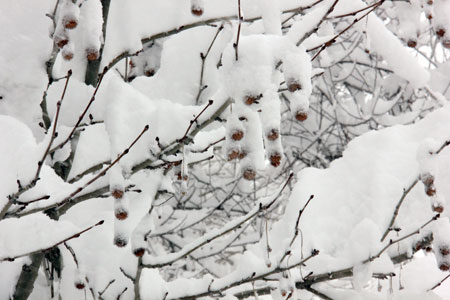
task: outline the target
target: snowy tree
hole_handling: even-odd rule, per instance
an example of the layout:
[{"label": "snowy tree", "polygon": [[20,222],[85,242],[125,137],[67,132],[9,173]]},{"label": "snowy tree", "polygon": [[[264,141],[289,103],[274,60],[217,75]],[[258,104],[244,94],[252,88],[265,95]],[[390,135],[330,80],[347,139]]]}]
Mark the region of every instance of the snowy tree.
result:
[{"label": "snowy tree", "polygon": [[450,222],[447,209],[449,196],[450,129],[450,67],[448,61],[450,42],[450,1],[292,0],[190,0],[142,1],[50,0],[37,2],[5,0],[0,21],[4,42],[0,44],[0,155],[0,299],[153,299],[157,300],[206,298],[329,299],[441,299],[450,293],[445,284],[450,268]]}]

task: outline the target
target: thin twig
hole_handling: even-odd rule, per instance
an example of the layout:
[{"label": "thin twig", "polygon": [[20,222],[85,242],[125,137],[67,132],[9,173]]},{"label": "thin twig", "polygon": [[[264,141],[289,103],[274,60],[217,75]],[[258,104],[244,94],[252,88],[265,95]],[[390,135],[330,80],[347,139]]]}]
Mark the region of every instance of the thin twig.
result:
[{"label": "thin twig", "polygon": [[235,60],[238,61],[238,49],[240,36],[242,20],[243,20],[241,13],[241,4],[240,0],[238,0],[238,29],[237,34],[236,41],[233,45],[233,46],[235,50]]},{"label": "thin twig", "polygon": [[53,142],[57,135],[56,130],[57,124],[59,117],[61,107],[67,88],[69,80],[72,74],[72,70],[68,70],[67,76],[63,91],[61,97],[61,98],[57,103],[57,108],[54,122],[51,135],[50,140],[46,149],[41,159],[38,163],[38,167],[33,181],[38,181],[40,173],[41,170],[47,156],[50,152],[51,147],[53,143]]},{"label": "thin twig", "polygon": [[438,214],[434,216],[431,219],[425,223],[418,229],[402,237],[395,240],[390,240],[388,244],[379,251],[376,255],[372,256],[364,261],[363,262],[363,263],[367,263],[372,261],[380,257],[383,252],[393,245],[398,243],[412,236],[420,233],[420,230],[439,218],[441,216]]},{"label": "thin twig", "polygon": [[383,242],[389,233],[393,228],[393,225],[398,215],[399,210],[406,197],[418,182],[420,180],[416,178],[412,184],[406,189],[404,189],[404,191],[399,201],[396,206],[392,217],[388,226],[381,239],[381,242]]},{"label": "thin twig", "polygon": [[54,140],[57,134],[56,129],[59,116],[60,110],[61,105],[64,98],[68,83],[70,78],[72,74],[72,70],[69,70],[66,77],[66,82],[62,94],[61,99],[57,103],[57,108],[53,125],[53,127],[49,143],[41,159],[38,163],[38,167],[35,174],[34,178],[25,186],[21,186],[18,180],[19,188],[17,192],[11,195],[7,195],[8,201],[5,205],[0,212],[0,220],[4,218],[8,210],[11,206],[19,197],[21,195],[28,190],[36,186],[37,182],[38,182],[41,170],[47,156]]},{"label": "thin twig", "polygon": [[50,150],[50,154],[54,153],[57,149],[59,149],[63,148],[66,143],[72,138],[79,125],[83,119],[89,109],[91,105],[94,101],[99,88],[102,82],[103,78],[107,71],[107,67],[105,67],[103,71],[100,75],[100,77],[97,83],[96,87],[92,96],[81,115],[79,116],[78,120],[74,126],[72,130],[65,140]]},{"label": "thin twig", "polygon": [[208,103],[202,110],[199,114],[197,114],[193,120],[191,120],[189,125],[184,135],[180,140],[181,141],[182,141],[187,138],[187,136],[189,132],[192,127],[192,126],[198,119],[206,110],[209,107],[213,104],[213,100],[209,100]]},{"label": "thin twig", "polygon": [[148,126],[147,124],[141,132],[130,145],[130,146],[123,151],[111,164],[81,187],[80,187],[73,192],[57,205],[59,206],[63,204],[64,204],[72,199],[72,198],[101,177],[105,175],[108,171],[110,169],[116,164],[120,161],[121,158],[128,154],[130,150],[137,142],[142,136],[149,128],[149,124]]},{"label": "thin twig", "polygon": [[207,50],[205,54],[204,53],[200,53],[200,57],[202,62],[201,65],[199,88],[196,98],[196,102],[194,103],[198,104],[201,94],[207,87],[207,85],[203,86],[203,82],[205,65],[206,59],[208,56],[212,47],[216,40],[219,34],[223,29],[224,28],[223,24],[219,26]]},{"label": "thin twig", "polygon": [[102,296],[106,291],[115,281],[115,279],[112,279],[106,286],[103,290],[98,292],[99,298],[101,300],[102,298]]},{"label": "thin twig", "polygon": [[65,240],[60,241],[53,245],[47,248],[43,249],[36,250],[28,253],[23,254],[10,257],[2,258],[1,257],[0,261],[13,261],[18,258],[26,256],[37,253],[42,252],[48,251],[55,247],[68,241],[72,239],[77,238],[82,234],[92,229],[97,226],[101,225],[105,222],[104,221],[103,219],[95,224],[79,232],[74,234],[69,237],[64,239]]},{"label": "thin twig", "polygon": [[382,4],[383,4],[385,0],[380,0],[380,1],[370,6],[372,6],[372,7],[368,12],[364,14],[360,17],[354,19],[352,23],[351,23],[345,28],[343,30],[327,41],[320,46],[315,47],[307,50],[308,51],[312,51],[320,48],[320,50],[312,57],[311,61],[313,61],[319,56],[321,52],[327,48],[335,43],[337,38],[350,29],[350,28],[363,19]]},{"label": "thin twig", "polygon": [[450,278],[450,274],[446,276],[431,288],[427,290],[430,291],[431,291],[438,287],[445,281],[449,278]]}]

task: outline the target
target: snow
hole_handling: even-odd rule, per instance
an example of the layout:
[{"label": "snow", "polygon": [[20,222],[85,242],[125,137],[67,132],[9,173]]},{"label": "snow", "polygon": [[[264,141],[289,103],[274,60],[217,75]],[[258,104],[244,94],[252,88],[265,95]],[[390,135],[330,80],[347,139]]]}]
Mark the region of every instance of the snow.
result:
[{"label": "snow", "polygon": [[279,6],[280,1],[276,0],[260,0],[261,13],[264,24],[266,34],[282,35],[281,28],[281,16]]},{"label": "snow", "polygon": [[[284,228],[292,228],[297,216],[297,212],[311,195],[315,195],[314,199],[306,209],[301,221],[305,244],[304,249],[318,248],[321,252],[319,257],[311,262],[311,267],[315,270],[331,271],[344,265],[355,265],[374,254],[383,246],[378,241],[386,227],[395,205],[404,190],[419,174],[419,166],[416,159],[417,150],[424,140],[431,137],[441,143],[450,137],[441,125],[448,119],[449,106],[431,114],[424,120],[413,126],[395,126],[376,133],[372,131],[352,141],[345,152],[343,158],[333,162],[328,170],[306,169],[300,172],[297,185],[294,190],[287,208],[285,218],[275,225],[271,235],[271,244],[275,245],[276,252],[285,250],[276,246],[289,237],[290,232]],[[400,236],[412,231],[420,226],[433,215],[427,203],[426,198],[421,187],[416,187],[411,191],[401,209],[395,225],[403,229]],[[328,257],[326,266],[320,262],[322,257]],[[349,239],[341,239],[340,236],[349,236]]]},{"label": "snow", "polygon": [[420,65],[418,61],[402,44],[398,38],[394,36],[392,32],[388,30],[380,19],[376,16],[370,15],[368,21],[366,30],[369,37],[371,50],[382,56],[388,63],[396,74],[407,80],[415,87],[422,87],[428,83],[430,76],[429,72],[424,67]]},{"label": "snow", "polygon": [[67,238],[68,238],[84,229],[85,228],[79,228],[71,223],[66,221],[55,221],[42,214],[35,214],[18,219],[11,219],[3,220],[0,224],[0,233],[2,237],[2,242],[0,245],[1,260],[23,256],[36,251],[49,248]]},{"label": "snow", "polygon": [[2,2],[2,9],[0,13],[0,28],[2,28],[3,41],[0,46],[0,63],[3,67],[0,73],[0,94],[3,98],[0,102],[0,113],[12,116],[24,122],[32,128],[37,129],[36,124],[32,125],[40,116],[39,104],[42,98],[42,91],[46,88],[47,80],[45,70],[43,66],[51,51],[51,41],[48,35],[48,28],[52,21],[44,15],[51,9],[53,4],[48,1],[43,1],[39,3],[29,3],[25,1],[7,0]]}]

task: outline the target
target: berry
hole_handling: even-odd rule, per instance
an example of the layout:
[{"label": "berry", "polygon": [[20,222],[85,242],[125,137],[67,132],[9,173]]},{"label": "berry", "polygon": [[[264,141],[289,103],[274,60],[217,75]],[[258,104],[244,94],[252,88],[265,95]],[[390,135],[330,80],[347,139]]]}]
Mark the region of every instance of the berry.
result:
[{"label": "berry", "polygon": [[87,50],[86,48],[86,56],[89,61],[93,61],[98,59],[99,57],[99,53],[97,49],[92,48],[88,48]]},{"label": "berry", "polygon": [[78,23],[75,19],[68,16],[63,18],[63,24],[66,29],[73,29],[77,27]]},{"label": "berry", "polygon": [[434,182],[434,176],[429,173],[424,173],[426,174],[422,174],[420,177],[421,180],[424,185],[429,186],[433,184]]},{"label": "berry", "polygon": [[148,68],[150,69],[145,70],[144,74],[146,75],[144,76],[151,77],[155,75],[155,70],[152,68]]},{"label": "berry", "polygon": [[67,45],[69,41],[67,37],[55,36],[54,39],[55,44],[60,48],[62,48],[66,45]]},{"label": "berry", "polygon": [[121,248],[126,246],[127,244],[127,240],[119,236],[117,236],[116,238],[115,236],[114,243],[116,246]]},{"label": "berry", "polygon": [[203,12],[203,9],[201,7],[197,6],[192,6],[191,9],[191,13],[196,16],[202,16]]},{"label": "berry", "polygon": [[289,92],[294,92],[300,90],[301,90],[302,87],[300,83],[297,81],[293,79],[289,79],[288,81],[287,79],[287,85]]},{"label": "berry", "polygon": [[440,255],[446,256],[450,254],[450,250],[448,246],[444,245],[443,245],[439,247],[439,252],[442,254]]},{"label": "berry", "polygon": [[408,47],[415,48],[417,45],[417,41],[415,40],[408,40],[407,45]]},{"label": "berry", "polygon": [[242,139],[244,135],[244,134],[241,130],[237,130],[233,132],[231,136],[232,139],[236,141],[238,141]]},{"label": "berry", "polygon": [[85,287],[84,283],[80,282],[76,282],[75,285],[76,288],[81,290],[82,289],[86,288]]},{"label": "berry", "polygon": [[276,140],[277,138],[278,140],[279,134],[279,133],[277,129],[273,129],[267,134],[267,138],[272,141]]},{"label": "berry", "polygon": [[440,263],[439,268],[442,271],[446,271],[450,270],[450,266],[449,263],[445,262],[441,262],[443,263]]},{"label": "berry", "polygon": [[239,150],[234,149],[232,150],[228,153],[228,161],[234,160],[234,159],[238,158],[240,154],[239,151]]},{"label": "berry", "polygon": [[261,94],[259,95],[249,95],[245,96],[244,100],[245,104],[250,105],[254,103],[258,104],[259,102],[257,101],[263,97],[263,95]]},{"label": "berry", "polygon": [[298,111],[295,116],[296,120],[300,121],[302,122],[306,120],[308,116],[306,112],[302,111]]},{"label": "berry", "polygon": [[428,185],[430,186],[426,186],[425,191],[428,196],[430,196],[430,197],[435,195],[436,194],[436,190],[434,186],[435,185]]},{"label": "berry", "polygon": [[450,49],[450,39],[444,39],[442,42],[442,44],[445,48]]},{"label": "berry", "polygon": [[73,58],[74,54],[73,53],[69,51],[64,51],[63,49],[62,54],[63,58],[68,61],[69,61]]},{"label": "berry", "polygon": [[124,209],[120,209],[116,211],[115,216],[118,220],[123,220],[127,219],[128,215],[127,211],[123,210]]},{"label": "berry", "polygon": [[273,167],[277,167],[280,166],[281,160],[282,158],[280,153],[274,153],[270,155],[270,162]]},{"label": "berry", "polygon": [[112,196],[116,199],[121,199],[123,197],[124,193],[124,191],[116,189],[114,191],[113,189]]},{"label": "berry", "polygon": [[443,206],[439,204],[436,204],[432,206],[432,210],[433,212],[442,213],[444,211],[444,207]]},{"label": "berry", "polygon": [[248,180],[252,180],[255,179],[256,174],[255,170],[254,170],[250,168],[246,168],[243,173],[243,175],[244,179]]},{"label": "berry", "polygon": [[247,156],[247,152],[243,150],[241,151],[240,151],[239,155],[239,159],[242,159]]},{"label": "berry", "polygon": [[143,248],[138,248],[133,251],[134,255],[138,257],[142,257],[144,255],[145,251],[145,249]]},{"label": "berry", "polygon": [[415,251],[418,251],[422,249],[423,247],[422,243],[420,242],[421,241],[417,242],[414,248]]},{"label": "berry", "polygon": [[437,28],[436,30],[436,34],[438,37],[442,37],[444,36],[446,32],[444,28]]}]

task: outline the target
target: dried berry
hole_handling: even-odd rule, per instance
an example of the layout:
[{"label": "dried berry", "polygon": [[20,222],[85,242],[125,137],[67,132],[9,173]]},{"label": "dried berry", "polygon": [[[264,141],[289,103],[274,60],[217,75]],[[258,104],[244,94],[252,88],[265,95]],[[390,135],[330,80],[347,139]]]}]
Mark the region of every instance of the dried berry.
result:
[{"label": "dried berry", "polygon": [[66,29],[73,29],[77,27],[78,23],[76,19],[72,17],[68,16],[67,16],[63,18],[63,24]]},{"label": "dried berry", "polygon": [[67,37],[55,37],[54,40],[55,44],[60,48],[62,48],[66,45],[67,45],[69,41]]},{"label": "dried berry", "polygon": [[416,243],[414,247],[414,250],[417,251],[421,250],[423,247],[422,243],[420,241]]},{"label": "dried berry", "polygon": [[277,167],[280,166],[281,160],[282,158],[280,153],[274,153],[270,155],[270,162],[273,167]]},{"label": "dried berry", "polygon": [[442,205],[438,204],[434,204],[432,207],[432,211],[434,212],[441,213],[444,211],[444,207]]},{"label": "dried berry", "polygon": [[99,57],[99,53],[97,49],[92,48],[88,48],[87,50],[86,48],[86,56],[89,61],[97,60]]},{"label": "dried berry", "polygon": [[425,248],[425,251],[429,253],[430,252],[432,251],[432,247],[429,246]]},{"label": "dried berry", "polygon": [[434,176],[429,173],[424,173],[426,174],[422,174],[420,177],[421,180],[424,185],[429,186],[433,184],[434,182]]},{"label": "dried berry", "polygon": [[407,45],[408,47],[415,48],[417,45],[417,41],[415,40],[410,39],[412,40],[408,40]]},{"label": "dried berry", "polygon": [[76,288],[81,290],[82,289],[86,288],[85,287],[84,283],[80,282],[76,282],[75,285]]},{"label": "dried berry", "polygon": [[435,185],[429,185],[425,187],[425,191],[428,196],[430,196],[430,197],[435,195],[436,194],[436,190],[434,186]]},{"label": "dried berry", "polygon": [[123,197],[124,193],[124,191],[116,189],[114,191],[113,189],[112,196],[116,199],[121,199]]},{"label": "dried berry", "polygon": [[289,79],[291,80],[287,80],[287,85],[289,92],[294,92],[302,89],[302,88],[301,84],[297,81],[293,79]]},{"label": "dried berry", "polygon": [[126,211],[123,209],[118,209],[115,213],[115,217],[119,220],[123,220],[127,219],[128,215],[127,211]]},{"label": "dried berry", "polygon": [[237,130],[233,132],[231,136],[232,139],[236,141],[238,141],[242,139],[244,135],[244,134],[241,130]]},{"label": "dried berry", "polygon": [[446,271],[450,270],[450,266],[449,263],[445,262],[441,262],[439,266],[439,269],[442,271]]},{"label": "dried berry", "polygon": [[440,251],[441,255],[446,256],[450,254],[450,250],[448,246],[446,245],[441,245],[439,248],[439,253]]},{"label": "dried berry", "polygon": [[254,170],[250,168],[246,168],[243,173],[243,175],[244,179],[248,180],[252,180],[255,179],[256,175],[256,174],[255,170]]},{"label": "dried berry", "polygon": [[259,102],[257,101],[263,97],[263,95],[261,94],[259,95],[248,95],[244,97],[244,100],[245,104],[250,105],[254,104],[254,103],[258,104]]},{"label": "dried berry", "polygon": [[152,68],[148,68],[150,69],[146,69],[144,73],[146,75],[144,76],[151,77],[155,75],[155,70]]},{"label": "dried berry", "polygon": [[245,150],[241,150],[239,153],[239,159],[242,159],[247,156],[247,152]]},{"label": "dried berry", "polygon": [[438,37],[442,37],[444,36],[446,32],[444,28],[441,27],[436,29],[436,34]]},{"label": "dried berry", "polygon": [[133,251],[134,255],[138,257],[142,257],[144,255],[145,251],[145,249],[143,248],[138,248]]},{"label": "dried berry", "polygon": [[276,140],[277,138],[278,140],[279,134],[279,133],[277,129],[273,129],[267,134],[267,138],[272,141]]},{"label": "dried berry", "polygon": [[308,116],[306,112],[302,111],[298,111],[295,116],[296,120],[300,121],[302,122],[306,120]]},{"label": "dried berry", "polygon": [[184,175],[183,177],[181,171],[179,171],[176,173],[177,179],[178,180],[182,180],[187,181],[188,179],[188,175]]},{"label": "dried berry", "polygon": [[201,7],[197,6],[192,6],[191,9],[191,13],[196,16],[202,16],[203,12],[203,9]]},{"label": "dried berry", "polygon": [[228,154],[228,161],[234,160],[234,159],[238,158],[240,154],[238,150],[235,149],[231,150]]},{"label": "dried berry", "polygon": [[115,237],[114,242],[114,243],[117,247],[121,247],[121,248],[126,246],[127,244],[127,240],[122,237],[119,236]]},{"label": "dried berry", "polygon": [[68,51],[62,51],[62,56],[65,60],[69,61],[73,58],[74,54],[72,52]]},{"label": "dried berry", "polygon": [[442,42],[443,47],[448,48],[446,49],[450,49],[450,39],[444,39]]}]

